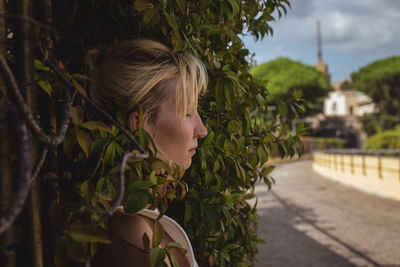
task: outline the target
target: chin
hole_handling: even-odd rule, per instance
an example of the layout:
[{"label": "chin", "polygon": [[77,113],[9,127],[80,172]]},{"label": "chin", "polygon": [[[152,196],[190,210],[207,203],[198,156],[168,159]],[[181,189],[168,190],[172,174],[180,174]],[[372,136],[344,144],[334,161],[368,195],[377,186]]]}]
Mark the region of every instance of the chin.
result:
[{"label": "chin", "polygon": [[191,166],[192,160],[191,159],[189,160],[182,164],[182,165],[184,168],[184,170],[186,170]]}]

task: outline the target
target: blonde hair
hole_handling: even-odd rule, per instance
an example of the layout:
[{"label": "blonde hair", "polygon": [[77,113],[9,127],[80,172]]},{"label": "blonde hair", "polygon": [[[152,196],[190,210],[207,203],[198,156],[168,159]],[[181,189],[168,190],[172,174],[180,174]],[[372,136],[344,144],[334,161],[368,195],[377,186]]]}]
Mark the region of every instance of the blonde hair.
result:
[{"label": "blonde hair", "polygon": [[162,43],[146,39],[138,39],[119,43],[107,48],[90,50],[87,55],[87,60],[91,73],[90,95],[95,102],[104,107],[113,106],[126,113],[134,111],[139,104],[143,110],[143,125],[150,120],[154,123],[157,115],[158,107],[170,97],[171,89],[167,88],[167,83],[176,78],[175,99],[175,106],[177,114],[183,119],[186,114],[188,107],[197,108],[198,94],[207,88],[207,72],[202,62],[194,56],[186,52],[173,51]]}]

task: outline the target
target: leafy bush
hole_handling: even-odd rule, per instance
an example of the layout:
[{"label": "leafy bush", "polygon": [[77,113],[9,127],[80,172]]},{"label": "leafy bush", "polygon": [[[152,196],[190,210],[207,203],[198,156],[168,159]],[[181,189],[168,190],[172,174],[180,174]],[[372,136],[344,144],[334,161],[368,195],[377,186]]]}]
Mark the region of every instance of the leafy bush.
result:
[{"label": "leafy bush", "polygon": [[399,122],[399,118],[397,114],[395,115],[391,115],[384,112],[378,112],[376,113],[364,114],[360,119],[360,120],[362,124],[363,131],[369,136],[388,129],[394,129]]},{"label": "leafy bush", "polygon": [[348,146],[348,142],[346,139],[330,138],[313,138],[314,145],[314,149],[322,150],[331,149],[342,149],[347,147]]},{"label": "leafy bush", "polygon": [[[123,188],[122,202],[128,212],[134,213],[148,205],[172,216],[184,227],[192,241],[196,256],[201,266],[252,266],[259,241],[256,233],[258,211],[246,201],[254,197],[254,183],[261,179],[270,187],[273,181],[269,175],[274,167],[265,165],[275,146],[281,158],[303,152],[299,136],[304,133],[304,124],[298,124],[296,134],[290,131],[291,120],[301,112],[297,96],[280,99],[273,117],[268,109],[267,92],[264,86],[254,79],[248,71],[249,65],[245,58],[250,54],[239,37],[246,31],[258,39],[273,32],[268,23],[273,20],[272,13],[285,13],[290,2],[284,0],[248,1],[230,0],[226,1],[194,0],[161,1],[155,0],[118,1],[82,0],[78,1],[60,0],[43,10],[40,1],[34,1],[34,17],[53,12],[52,26],[58,30],[56,39],[49,30],[37,27],[34,46],[37,88],[41,88],[36,104],[40,109],[42,123],[54,131],[60,124],[59,114],[63,112],[59,104],[66,87],[56,72],[48,67],[49,62],[58,62],[65,71],[61,74],[73,84],[79,93],[70,110],[72,120],[63,145],[63,150],[54,151],[43,175],[52,181],[53,193],[43,192],[44,203],[52,203],[43,208],[43,214],[50,213],[50,219],[45,221],[50,233],[46,233],[45,260],[49,265],[64,266],[68,260],[83,263],[96,252],[97,244],[109,242],[103,231],[109,227],[102,214],[110,210]],[[200,100],[199,109],[209,133],[200,145],[201,149],[194,159],[192,166],[185,175],[159,161],[152,155],[147,159],[129,159],[124,172],[125,178],[118,174],[125,151],[138,152],[129,137],[135,133],[123,133],[122,128],[103,116],[91,106],[85,96],[88,81],[84,66],[84,56],[90,47],[107,45],[127,38],[147,37],[155,38],[177,49],[191,52],[202,60],[208,69],[210,78],[209,90]],[[135,138],[146,150],[152,142],[144,131],[139,130]],[[162,165],[174,179],[166,179],[166,174],[157,174],[152,171],[152,164]],[[149,247],[155,256],[154,260],[168,252],[158,250],[156,241]],[[116,110],[111,114],[124,126],[125,117],[120,111]],[[167,194],[161,194],[159,188],[167,185]],[[19,54],[11,46],[8,51],[12,54]]]},{"label": "leafy bush", "polygon": [[392,130],[379,132],[373,135],[368,138],[365,144],[365,148],[368,149],[393,149],[400,148],[400,126],[399,126],[394,130]]}]

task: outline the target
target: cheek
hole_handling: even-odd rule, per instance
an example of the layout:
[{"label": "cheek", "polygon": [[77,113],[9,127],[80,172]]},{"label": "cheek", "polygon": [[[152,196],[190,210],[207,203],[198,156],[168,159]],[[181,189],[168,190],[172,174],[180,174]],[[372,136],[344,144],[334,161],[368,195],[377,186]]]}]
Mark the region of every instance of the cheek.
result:
[{"label": "cheek", "polygon": [[188,126],[177,120],[173,120],[167,119],[158,121],[157,126],[154,137],[156,144],[162,152],[166,154],[167,160],[170,160],[178,162],[181,161],[180,157],[184,157],[188,152],[190,148],[192,136],[193,134]]}]

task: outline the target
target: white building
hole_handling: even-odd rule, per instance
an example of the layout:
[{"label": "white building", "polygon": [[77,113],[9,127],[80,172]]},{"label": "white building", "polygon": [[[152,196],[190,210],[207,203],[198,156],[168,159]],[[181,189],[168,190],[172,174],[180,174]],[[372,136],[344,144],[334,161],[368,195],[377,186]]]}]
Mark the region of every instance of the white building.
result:
[{"label": "white building", "polygon": [[324,104],[324,115],[328,117],[329,116],[361,116],[366,113],[370,113],[375,111],[375,105],[372,100],[372,99],[363,93],[355,90],[356,89],[341,89],[341,85],[342,85],[344,81],[339,82],[334,82],[331,84],[335,91],[330,92],[328,98],[325,99]]}]

